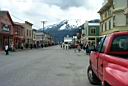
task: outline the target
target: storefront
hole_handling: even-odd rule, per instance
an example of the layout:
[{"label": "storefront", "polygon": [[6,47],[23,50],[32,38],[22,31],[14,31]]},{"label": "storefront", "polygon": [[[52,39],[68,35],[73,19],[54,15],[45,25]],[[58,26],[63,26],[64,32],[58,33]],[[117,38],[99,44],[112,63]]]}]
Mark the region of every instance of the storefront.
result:
[{"label": "storefront", "polygon": [[15,22],[14,25],[14,30],[13,28],[14,34],[14,40],[13,38],[14,42],[14,46],[16,49],[20,49],[22,44],[24,45],[24,28],[21,23]]},{"label": "storefront", "polygon": [[7,43],[10,47],[13,42],[13,22],[10,15],[8,11],[0,11],[0,50],[4,49],[4,47]]},{"label": "storefront", "polygon": [[13,35],[10,34],[11,27],[10,29],[9,25],[3,24],[1,28],[0,35],[0,49],[4,49],[4,47],[7,43],[10,47],[10,45],[13,41]]}]

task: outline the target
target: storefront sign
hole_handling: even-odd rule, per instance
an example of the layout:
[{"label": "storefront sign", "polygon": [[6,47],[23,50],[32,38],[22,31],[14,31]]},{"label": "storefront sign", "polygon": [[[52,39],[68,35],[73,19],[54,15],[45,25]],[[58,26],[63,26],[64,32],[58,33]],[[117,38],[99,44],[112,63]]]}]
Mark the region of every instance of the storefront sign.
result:
[{"label": "storefront sign", "polygon": [[2,30],[4,32],[9,32],[10,30],[8,25],[3,25]]}]

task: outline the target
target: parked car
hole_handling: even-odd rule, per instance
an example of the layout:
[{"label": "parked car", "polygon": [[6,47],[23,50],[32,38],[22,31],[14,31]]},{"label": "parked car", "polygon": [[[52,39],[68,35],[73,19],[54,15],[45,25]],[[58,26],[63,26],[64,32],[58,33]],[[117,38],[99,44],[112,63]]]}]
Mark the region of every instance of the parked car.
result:
[{"label": "parked car", "polygon": [[89,61],[90,65],[88,67],[87,73],[89,82],[92,84],[101,84],[103,86],[128,86],[128,32],[116,32],[102,38],[100,42],[96,48],[92,49],[92,51],[90,55],[90,59]]}]

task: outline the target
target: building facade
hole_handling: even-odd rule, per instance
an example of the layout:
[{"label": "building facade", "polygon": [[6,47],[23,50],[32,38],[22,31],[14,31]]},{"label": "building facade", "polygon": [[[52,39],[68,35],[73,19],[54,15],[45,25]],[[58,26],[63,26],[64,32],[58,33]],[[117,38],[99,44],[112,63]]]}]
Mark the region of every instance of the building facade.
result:
[{"label": "building facade", "polygon": [[128,12],[127,10],[128,6],[128,0],[104,0],[104,3],[102,7],[98,12],[99,13],[101,18],[100,27],[100,34],[101,36],[109,34],[114,32],[127,31],[128,31],[128,14],[127,16]]},{"label": "building facade", "polygon": [[0,49],[3,49],[6,44],[8,44],[10,46],[13,42],[13,25],[14,25],[10,15],[8,11],[0,11]]},{"label": "building facade", "polygon": [[83,40],[85,44],[88,42],[94,43],[96,45],[98,43],[99,39],[99,33],[100,27],[100,23],[96,22],[92,22],[86,21],[84,25],[84,29],[82,31],[82,38],[85,40]]},{"label": "building facade", "polygon": [[44,34],[42,31],[38,31],[38,29],[35,34],[36,44],[36,45],[41,46],[39,45],[43,44]]},{"label": "building facade", "polygon": [[16,49],[21,48],[21,45],[25,43],[24,32],[25,34],[25,29],[21,23],[15,22],[14,25],[14,46]]},{"label": "building facade", "polygon": [[25,21],[25,23],[23,25],[24,29],[25,27],[25,32],[24,36],[25,40],[25,44],[26,48],[30,46],[29,45],[33,43],[33,39],[32,30],[32,26],[33,24],[27,21]]},{"label": "building facade", "polygon": [[36,44],[36,34],[37,30],[36,29],[32,29],[32,34],[33,44]]}]

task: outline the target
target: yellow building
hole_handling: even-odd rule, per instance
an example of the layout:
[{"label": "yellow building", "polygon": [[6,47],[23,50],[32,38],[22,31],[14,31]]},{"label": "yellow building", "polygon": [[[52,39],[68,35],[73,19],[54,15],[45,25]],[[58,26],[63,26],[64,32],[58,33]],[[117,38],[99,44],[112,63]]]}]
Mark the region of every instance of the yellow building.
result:
[{"label": "yellow building", "polygon": [[103,36],[101,35],[106,35],[114,32],[127,31],[128,31],[128,17],[127,13],[128,15],[128,9],[127,11],[128,5],[128,0],[104,0],[104,2],[102,8],[97,12],[99,13],[101,18],[100,27],[100,35]]}]

